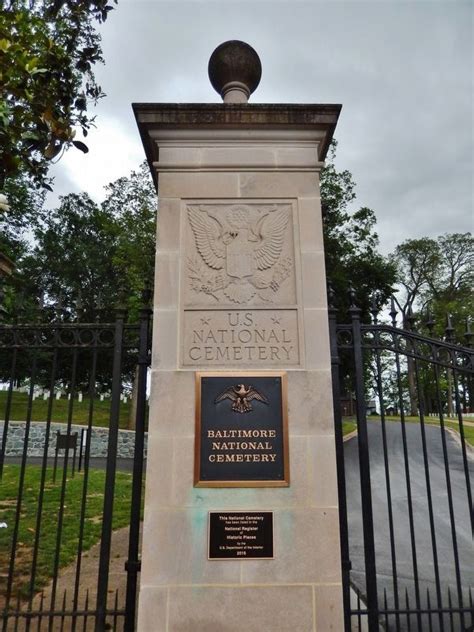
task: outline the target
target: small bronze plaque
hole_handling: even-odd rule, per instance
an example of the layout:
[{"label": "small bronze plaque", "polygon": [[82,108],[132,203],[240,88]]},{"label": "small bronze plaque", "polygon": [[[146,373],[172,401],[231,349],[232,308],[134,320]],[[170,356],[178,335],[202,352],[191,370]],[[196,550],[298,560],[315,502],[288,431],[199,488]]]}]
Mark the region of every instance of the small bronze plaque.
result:
[{"label": "small bronze plaque", "polygon": [[230,512],[209,512],[209,537],[208,556],[209,560],[228,559],[273,559],[274,555],[273,548],[273,512],[254,512],[232,511]]},{"label": "small bronze plaque", "polygon": [[268,372],[221,372],[217,373],[201,372],[196,374],[195,480],[195,486],[208,487],[283,487],[289,484],[287,405],[286,373],[278,371]]}]

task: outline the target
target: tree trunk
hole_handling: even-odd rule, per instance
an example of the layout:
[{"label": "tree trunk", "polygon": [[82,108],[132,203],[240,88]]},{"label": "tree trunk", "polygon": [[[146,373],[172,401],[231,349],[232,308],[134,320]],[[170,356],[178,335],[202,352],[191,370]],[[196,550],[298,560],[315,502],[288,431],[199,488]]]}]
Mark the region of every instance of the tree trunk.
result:
[{"label": "tree trunk", "polygon": [[138,385],[139,367],[138,364],[135,368],[135,370],[132,389],[132,393],[129,412],[129,416],[127,428],[130,430],[135,430],[136,424],[137,401],[138,397]]}]

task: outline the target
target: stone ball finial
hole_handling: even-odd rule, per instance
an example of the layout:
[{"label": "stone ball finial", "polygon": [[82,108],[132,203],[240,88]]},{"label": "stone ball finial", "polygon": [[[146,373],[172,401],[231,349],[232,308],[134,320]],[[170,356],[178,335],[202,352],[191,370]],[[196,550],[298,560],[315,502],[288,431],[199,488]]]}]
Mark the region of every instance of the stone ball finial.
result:
[{"label": "stone ball finial", "polygon": [[208,68],[209,79],[214,89],[222,96],[224,103],[246,103],[259,84],[261,78],[262,70],[260,59],[255,50],[247,43],[237,40],[230,40],[221,44],[215,49],[210,58]]}]

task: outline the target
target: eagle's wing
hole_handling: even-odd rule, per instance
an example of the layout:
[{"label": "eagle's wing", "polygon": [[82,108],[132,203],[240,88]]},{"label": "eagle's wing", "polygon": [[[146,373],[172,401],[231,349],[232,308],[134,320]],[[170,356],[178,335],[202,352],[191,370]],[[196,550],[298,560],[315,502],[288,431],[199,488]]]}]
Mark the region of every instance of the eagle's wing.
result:
[{"label": "eagle's wing", "polygon": [[214,269],[220,269],[224,266],[225,260],[225,247],[222,241],[222,227],[216,219],[210,217],[206,210],[195,206],[190,206],[188,209],[188,216],[195,239],[197,249],[203,259],[207,265]]},{"label": "eagle's wing", "polygon": [[233,401],[237,401],[239,398],[234,389],[234,387],[229,387],[224,391],[217,396],[214,403],[217,403],[222,401],[226,399],[230,399]]},{"label": "eagle's wing", "polygon": [[257,268],[261,270],[267,269],[274,265],[280,256],[282,250],[284,234],[289,218],[289,210],[286,208],[279,211],[271,212],[262,219],[257,228],[257,232],[260,242],[254,251],[254,256]]},{"label": "eagle's wing", "polygon": [[249,390],[245,398],[249,401],[255,399],[264,403],[269,404],[268,400],[263,394],[258,392],[254,387],[250,386]]}]

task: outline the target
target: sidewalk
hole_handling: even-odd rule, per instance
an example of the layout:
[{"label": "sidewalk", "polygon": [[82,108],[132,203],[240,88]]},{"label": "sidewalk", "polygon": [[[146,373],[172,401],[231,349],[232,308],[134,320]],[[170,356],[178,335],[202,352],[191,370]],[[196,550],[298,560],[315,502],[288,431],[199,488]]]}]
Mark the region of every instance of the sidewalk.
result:
[{"label": "sidewalk", "polygon": [[[112,539],[109,572],[108,607],[115,608],[116,599],[119,608],[124,609],[125,605],[126,581],[126,572],[124,567],[128,552],[129,526],[113,532]],[[77,610],[83,610],[85,607],[88,591],[89,599],[88,609],[94,609],[97,590],[97,579],[99,562],[100,542],[83,554],[82,558]],[[60,571],[56,589],[55,610],[72,610],[75,584],[76,564],[74,563]],[[52,584],[49,584],[42,593],[38,594],[33,601],[32,611],[40,609],[43,598],[43,610],[47,610],[51,607]],[[55,622],[51,629],[52,632],[68,631],[72,629],[72,622],[70,616],[62,623],[60,617],[55,617]],[[77,617],[76,630],[90,632],[94,630],[94,618],[89,618],[85,626],[83,617]],[[115,629],[119,631],[123,630],[123,617],[117,618],[116,627],[114,625],[113,617],[109,617],[110,629]],[[48,630],[48,624],[46,616],[42,621],[41,629],[37,627],[38,618],[33,620],[33,629]],[[8,626],[8,630],[15,630],[14,621]],[[27,611],[27,605],[22,609]]]}]

